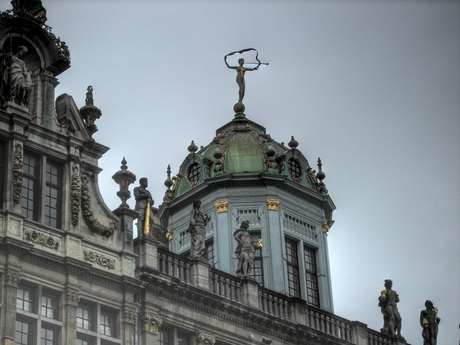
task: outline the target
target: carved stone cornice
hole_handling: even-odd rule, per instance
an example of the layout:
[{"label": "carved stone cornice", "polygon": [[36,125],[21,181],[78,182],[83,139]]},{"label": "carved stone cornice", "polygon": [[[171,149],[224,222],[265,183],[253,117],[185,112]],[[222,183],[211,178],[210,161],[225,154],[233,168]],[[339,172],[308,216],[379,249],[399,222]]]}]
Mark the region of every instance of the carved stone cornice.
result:
[{"label": "carved stone cornice", "polygon": [[103,236],[108,237],[112,236],[116,228],[117,223],[113,222],[108,226],[102,224],[94,217],[94,213],[91,207],[91,197],[88,186],[88,177],[86,174],[82,174],[81,179],[82,184],[81,187],[81,205],[83,216],[87,225],[93,232]]},{"label": "carved stone cornice", "polygon": [[266,198],[266,203],[268,211],[269,210],[278,211],[278,207],[280,204],[280,200],[278,199]]},{"label": "carved stone cornice", "polygon": [[218,213],[221,213],[228,212],[229,201],[227,200],[223,200],[225,201],[216,201],[214,204],[216,208]]},{"label": "carved stone cornice", "polygon": [[54,238],[49,235],[41,233],[37,231],[33,230],[29,231],[30,230],[25,230],[25,238],[30,241],[37,244],[44,246],[48,248],[57,250],[59,246],[60,242],[55,240]]},{"label": "carved stone cornice", "polygon": [[142,324],[142,331],[145,331],[157,335],[159,331],[158,331],[163,321],[161,318],[155,315],[145,312],[140,318],[143,323]]},{"label": "carved stone cornice", "polygon": [[18,272],[7,271],[5,276],[6,278],[6,285],[9,286],[17,288],[19,283],[20,283],[22,277],[20,273]]},{"label": "carved stone cornice", "polygon": [[88,250],[83,250],[85,260],[90,262],[99,264],[101,266],[106,267],[109,269],[115,269],[115,260],[107,257],[101,254]]},{"label": "carved stone cornice", "polygon": [[196,340],[196,345],[214,345],[216,340],[214,336],[204,334],[204,333],[200,331],[197,333]]},{"label": "carved stone cornice", "polygon": [[124,308],[123,313],[123,322],[132,324],[136,324],[135,323],[137,316],[136,311],[132,309],[126,308]]},{"label": "carved stone cornice", "polygon": [[23,152],[21,143],[16,143],[14,152],[13,173],[13,200],[14,204],[19,204],[21,197],[23,177]]}]

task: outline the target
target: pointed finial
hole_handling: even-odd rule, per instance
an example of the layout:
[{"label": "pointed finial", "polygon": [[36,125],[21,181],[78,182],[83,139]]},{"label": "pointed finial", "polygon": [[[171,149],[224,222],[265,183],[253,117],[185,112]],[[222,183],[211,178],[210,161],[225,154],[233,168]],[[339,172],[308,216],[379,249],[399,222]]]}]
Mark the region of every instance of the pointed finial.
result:
[{"label": "pointed finial", "polygon": [[167,178],[164,183],[164,184],[168,189],[168,191],[173,184],[173,181],[171,179],[171,169],[169,164],[168,163],[167,172]]},{"label": "pointed finial", "polygon": [[199,148],[195,145],[193,139],[191,143],[188,147],[189,148],[187,148],[190,153],[195,153],[198,149]]},{"label": "pointed finial", "polygon": [[291,139],[289,143],[288,144],[289,147],[291,147],[291,149],[297,148],[298,144],[299,144],[294,138],[294,136],[291,136]]},{"label": "pointed finial", "polygon": [[321,183],[322,181],[326,176],[324,172],[322,170],[322,163],[320,158],[318,157],[317,165],[318,167],[318,173],[316,175],[318,179],[319,179]]}]

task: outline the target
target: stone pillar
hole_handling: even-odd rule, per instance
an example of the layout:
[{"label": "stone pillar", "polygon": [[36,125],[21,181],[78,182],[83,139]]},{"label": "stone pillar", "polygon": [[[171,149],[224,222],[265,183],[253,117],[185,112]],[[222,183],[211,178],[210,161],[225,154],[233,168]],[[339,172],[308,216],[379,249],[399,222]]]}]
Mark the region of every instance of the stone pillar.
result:
[{"label": "stone pillar", "polygon": [[123,337],[122,340],[122,344],[127,345],[135,345],[135,325],[137,320],[137,314],[135,308],[126,306],[123,308],[122,323],[122,333]]},{"label": "stone pillar", "polygon": [[63,319],[64,339],[64,344],[75,344],[77,335],[76,329],[77,315],[77,310],[78,304],[80,300],[79,287],[75,286],[72,284],[68,284],[65,292],[64,307]]},{"label": "stone pillar", "polygon": [[[276,198],[267,198],[266,201],[268,215],[267,226],[268,239],[269,243],[268,250],[263,250],[264,254],[268,253],[271,271],[267,273],[271,276],[265,280],[270,282],[270,278],[274,282],[266,287],[276,291],[285,291],[289,290],[286,286],[287,282],[285,263],[283,256],[283,250],[279,250],[284,241],[283,237],[284,235],[282,224],[280,220],[279,210],[280,200]],[[265,240],[264,243],[268,243]]]},{"label": "stone pillar", "polygon": [[156,315],[152,314],[148,312],[143,312],[140,317],[141,327],[141,344],[158,344],[158,338],[159,328],[162,323],[162,319]]},{"label": "stone pillar", "polygon": [[19,268],[12,268],[9,264],[5,276],[5,290],[3,302],[5,306],[2,311],[2,316],[4,323],[4,335],[2,343],[4,345],[15,345],[15,332],[16,310],[16,305],[17,291],[18,285],[21,279],[21,276]]},{"label": "stone pillar", "polygon": [[119,207],[112,212],[119,217],[120,221],[120,233],[123,238],[123,250],[133,252],[133,222],[138,216],[140,212],[127,208],[123,207]]},{"label": "stone pillar", "polygon": [[250,279],[242,279],[241,290],[241,299],[242,303],[255,308],[259,308],[259,298],[258,291],[259,283],[253,279],[249,278]]},{"label": "stone pillar", "polygon": [[358,321],[352,321],[351,325],[351,329],[352,337],[353,344],[360,345],[366,345],[368,344],[367,339],[367,325]]},{"label": "stone pillar", "polygon": [[194,286],[208,290],[209,290],[210,286],[209,279],[209,265],[206,261],[198,259],[197,260],[193,260],[191,264],[191,284]]},{"label": "stone pillar", "polygon": [[230,258],[234,255],[232,248],[232,243],[234,240],[232,235],[234,230],[232,231],[228,226],[233,223],[229,220],[229,215],[228,208],[229,204],[228,199],[225,199],[220,201],[216,201],[214,204],[216,208],[216,231],[214,235],[214,248],[219,248],[219,250],[215,250],[215,260],[217,263],[219,270],[227,272],[232,272],[232,262]]},{"label": "stone pillar", "polygon": [[290,321],[297,324],[306,325],[306,309],[305,311],[306,302],[298,298],[292,297],[290,298],[289,309],[289,321]]},{"label": "stone pillar", "polygon": [[139,260],[139,267],[144,267],[144,266],[156,269],[158,269],[158,241],[150,237],[141,237],[139,240],[138,250]]}]

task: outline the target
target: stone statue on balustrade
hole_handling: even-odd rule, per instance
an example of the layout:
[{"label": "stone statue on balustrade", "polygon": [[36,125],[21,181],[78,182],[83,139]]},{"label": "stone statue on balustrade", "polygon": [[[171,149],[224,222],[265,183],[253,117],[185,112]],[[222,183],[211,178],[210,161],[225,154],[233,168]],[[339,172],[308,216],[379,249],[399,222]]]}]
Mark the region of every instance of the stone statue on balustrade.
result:
[{"label": "stone statue on balustrade", "polygon": [[423,329],[422,332],[422,336],[424,341],[423,345],[436,345],[437,343],[438,325],[441,319],[437,317],[438,309],[434,307],[433,303],[429,300],[426,300],[425,305],[426,309],[421,311],[420,316],[420,324]]},{"label": "stone statue on balustrade", "polygon": [[386,279],[384,283],[385,289],[381,291],[381,294],[378,299],[382,314],[383,314],[384,324],[381,332],[394,338],[398,338],[404,341],[404,338],[401,334],[401,329],[402,319],[398,310],[397,305],[399,301],[399,296],[396,291],[392,290],[392,280]]},{"label": "stone statue on balustrade", "polygon": [[190,219],[190,225],[188,231],[191,235],[190,259],[199,259],[204,258],[205,252],[205,248],[206,226],[210,219],[208,215],[202,213],[200,209],[201,205],[201,200],[193,200],[193,208],[191,212]]},{"label": "stone statue on balustrade", "polygon": [[255,253],[258,248],[262,246],[262,241],[260,238],[257,244],[253,244],[251,235],[248,231],[249,225],[249,221],[244,220],[241,224],[239,229],[234,232],[234,237],[238,244],[235,253],[238,259],[238,266],[236,271],[236,275],[241,278],[249,278],[253,264]]},{"label": "stone statue on balustrade", "polygon": [[154,203],[151,193],[147,190],[148,184],[148,179],[144,177],[139,180],[139,187],[135,187],[133,191],[136,202],[135,206],[135,210],[139,212],[139,216],[137,222],[138,236],[149,236],[153,228],[154,218],[151,209]]},{"label": "stone statue on balustrade", "polygon": [[28,51],[27,47],[19,45],[18,50],[14,55],[10,52],[4,55],[0,54],[0,72],[1,76],[0,89],[0,104],[3,104],[9,101],[25,107],[27,107],[29,102],[29,97],[31,92],[32,84],[31,74],[22,58]]}]

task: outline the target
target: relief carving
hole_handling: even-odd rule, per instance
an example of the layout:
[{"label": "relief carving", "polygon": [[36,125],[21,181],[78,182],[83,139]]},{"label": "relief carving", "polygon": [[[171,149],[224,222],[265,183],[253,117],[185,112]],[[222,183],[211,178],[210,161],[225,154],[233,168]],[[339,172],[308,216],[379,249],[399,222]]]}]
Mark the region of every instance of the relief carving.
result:
[{"label": "relief carving", "polygon": [[23,158],[22,145],[18,143],[15,146],[14,156],[13,171],[13,200],[14,204],[19,204],[21,199],[22,186],[23,178]]},{"label": "relief carving", "polygon": [[91,208],[91,198],[88,186],[88,176],[82,173],[81,179],[82,183],[81,190],[81,206],[84,219],[89,228],[95,233],[103,236],[110,237],[114,232],[116,228],[116,222],[111,222],[110,226],[106,226],[100,223],[94,216],[94,214]]},{"label": "relief carving", "polygon": [[266,198],[266,203],[268,210],[270,210],[277,211],[280,204],[280,200],[278,199],[276,199]]},{"label": "relief carving", "polygon": [[88,251],[84,250],[83,252],[85,257],[85,260],[90,262],[99,264],[100,265],[109,269],[115,269],[115,260],[107,257],[103,255],[97,253],[93,251]]},{"label": "relief carving", "polygon": [[214,203],[215,207],[217,208],[217,212],[220,213],[228,212],[229,201],[227,200],[223,200],[225,201],[218,201]]},{"label": "relief carving", "polygon": [[137,317],[135,310],[125,308],[123,312],[123,322],[129,323],[134,325]]},{"label": "relief carving", "polygon": [[16,272],[12,272],[8,271],[6,274],[6,285],[10,286],[15,287],[17,288],[19,283],[20,283],[21,279],[22,278],[20,273]]},{"label": "relief carving", "polygon": [[207,335],[200,331],[200,332],[197,333],[196,340],[196,344],[199,345],[214,345],[216,340],[214,336]]},{"label": "relief carving", "polygon": [[54,249],[57,250],[59,246],[60,243],[47,234],[40,233],[34,230],[32,231],[26,230],[25,232],[25,236],[27,240],[31,241],[34,243],[39,244],[48,248]]},{"label": "relief carving", "polygon": [[158,330],[162,323],[162,319],[159,317],[154,315],[148,314],[150,313],[145,312],[141,318],[143,322],[142,330],[145,331],[155,334],[158,334]]},{"label": "relief carving", "polygon": [[77,164],[72,165],[72,171],[71,194],[71,221],[73,226],[76,226],[78,224],[79,216],[79,209],[81,194],[80,185],[79,172],[79,168]]},{"label": "relief carving", "polygon": [[81,296],[77,292],[67,291],[66,295],[67,299],[67,303],[70,305],[74,306],[78,306],[78,304],[80,300]]}]

